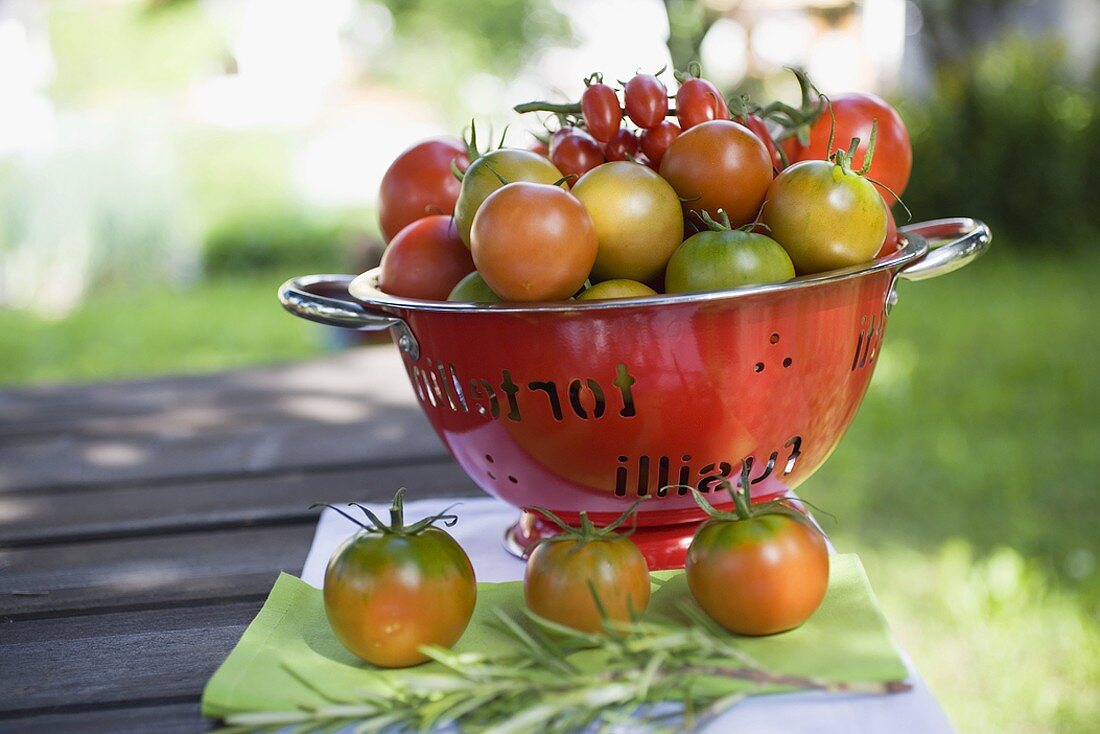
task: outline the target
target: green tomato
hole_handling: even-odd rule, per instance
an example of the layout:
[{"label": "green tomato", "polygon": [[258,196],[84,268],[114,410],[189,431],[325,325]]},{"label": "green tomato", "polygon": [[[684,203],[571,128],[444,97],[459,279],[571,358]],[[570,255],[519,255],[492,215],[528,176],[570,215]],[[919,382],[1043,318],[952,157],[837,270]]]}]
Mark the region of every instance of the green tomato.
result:
[{"label": "green tomato", "polygon": [[491,290],[479,272],[473,271],[459,281],[449,294],[447,300],[452,301],[478,303],[493,303],[502,301],[501,297]]},{"label": "green tomato", "polygon": [[576,300],[591,300],[629,298],[657,295],[657,292],[650,287],[638,281],[627,279],[613,279],[600,282],[586,289],[578,296]]},{"label": "green tomato", "polygon": [[564,176],[548,159],[531,151],[515,149],[497,149],[476,159],[465,172],[456,205],[454,215],[460,238],[469,249],[471,242],[471,231],[474,217],[481,205],[489,195],[507,183],[522,182],[553,184],[561,180]]},{"label": "green tomato", "polygon": [[595,226],[598,240],[598,252],[592,271],[592,280],[629,279],[642,282],[650,281],[659,276],[683,238],[683,215],[680,201],[671,185],[647,166],[632,162],[618,161],[603,164],[584,174],[573,186],[572,192],[584,205]]},{"label": "green tomato", "polygon": [[748,285],[787,281],[796,275],[791,259],[776,241],[765,235],[737,230],[701,232],[684,241],[672,256],[666,269],[665,286],[666,293],[718,291]]},{"label": "green tomato", "polygon": [[870,181],[838,165],[822,160],[799,162],[787,168],[771,182],[763,208],[762,221],[768,227],[770,235],[786,249],[799,273],[810,274],[863,263],[871,260],[882,245],[887,233],[887,212],[882,197]]}]

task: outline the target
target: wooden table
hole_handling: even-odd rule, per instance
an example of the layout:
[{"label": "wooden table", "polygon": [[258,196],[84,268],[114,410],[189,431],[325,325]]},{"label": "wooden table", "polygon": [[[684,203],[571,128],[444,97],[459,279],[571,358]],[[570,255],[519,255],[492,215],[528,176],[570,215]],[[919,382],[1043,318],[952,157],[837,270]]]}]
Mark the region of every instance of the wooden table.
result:
[{"label": "wooden table", "polygon": [[398,485],[409,486],[413,496],[482,494],[449,457],[417,407],[395,348],[370,346],[313,362],[198,377],[0,392],[0,732],[127,731],[189,732],[209,728],[198,712],[201,689],[256,614],[280,571],[300,572],[319,513],[308,506],[316,501],[389,500]]}]

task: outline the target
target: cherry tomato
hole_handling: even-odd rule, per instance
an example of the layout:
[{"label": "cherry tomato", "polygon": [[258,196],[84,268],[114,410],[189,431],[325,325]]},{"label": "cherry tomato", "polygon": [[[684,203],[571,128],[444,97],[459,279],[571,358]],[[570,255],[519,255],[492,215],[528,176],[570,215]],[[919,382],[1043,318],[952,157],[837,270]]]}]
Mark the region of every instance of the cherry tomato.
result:
[{"label": "cherry tomato", "polygon": [[719,291],[746,285],[787,281],[795,276],[795,269],[788,254],[778,243],[765,235],[737,230],[699,232],[682,243],[669,260],[665,275],[665,290],[669,293]]},{"label": "cherry tomato", "polygon": [[876,259],[882,257],[892,254],[896,251],[898,244],[898,236],[895,219],[893,214],[889,207],[886,208],[887,218],[887,232],[881,247],[875,256]]},{"label": "cherry tomato", "polygon": [[772,237],[787,250],[799,274],[815,273],[869,261],[882,246],[887,232],[886,206],[871,182],[839,165],[819,160],[800,162],[789,167],[777,176],[768,189],[761,219]]},{"label": "cherry tomato", "polygon": [[587,632],[599,632],[605,629],[601,606],[610,621],[630,622],[632,613],[641,614],[648,606],[650,595],[650,575],[645,559],[637,546],[626,537],[613,532],[633,508],[605,529],[594,529],[582,511],[580,529],[572,529],[540,507],[540,512],[561,526],[564,532],[540,542],[528,559],[524,579],[524,592],[527,605],[532,612],[553,622]]},{"label": "cherry tomato", "polygon": [[[823,536],[806,517],[782,501],[751,508],[745,490],[734,490],[737,513],[711,511],[712,518],[700,525],[688,549],[685,572],[690,590],[702,609],[720,625],[732,632],[745,635],[767,635],[789,630],[802,624],[818,608],[827,590],[829,574],[828,550]],[[749,486],[747,476],[743,473],[742,486]],[[697,494],[701,506],[705,501]]]},{"label": "cherry tomato", "polygon": [[582,130],[574,128],[572,133],[561,138],[551,150],[551,160],[558,169],[565,175],[572,175],[579,176],[605,162],[604,154],[596,140]]},{"label": "cherry tomato", "polygon": [[709,81],[693,77],[683,82],[676,94],[676,114],[681,129],[685,131],[697,125],[712,120],[728,120],[730,116],[726,102],[716,87]]},{"label": "cherry tomato", "polygon": [[469,251],[460,239],[452,216],[433,215],[416,221],[405,227],[388,245],[382,256],[380,286],[383,291],[398,296],[431,300],[444,300],[459,281],[475,268]]},{"label": "cherry tomato", "polygon": [[[909,135],[902,119],[894,108],[877,96],[863,93],[851,93],[834,96],[825,110],[810,129],[809,144],[801,146],[794,137],[788,157],[791,162],[826,158],[837,149],[847,149],[852,139],[858,137],[860,141],[853,165],[856,169],[863,165],[870,138],[872,125],[877,119],[876,145],[870,169],[866,176],[882,185],[877,187],[887,204],[892,206],[905,190],[910,176],[912,164],[912,150]],[[833,135],[833,151],[827,148],[833,119],[835,115],[835,131]]]},{"label": "cherry tomato", "polygon": [[535,142],[528,146],[528,150],[544,157],[549,157],[549,143],[537,138]]},{"label": "cherry tomato", "polygon": [[620,128],[611,139],[603,147],[605,158],[609,161],[626,161],[637,157],[640,143],[637,135],[630,131]]},{"label": "cherry tomato", "polygon": [[622,118],[622,113],[616,93],[610,86],[602,83],[596,83],[588,86],[583,93],[581,99],[582,114],[588,131],[595,140],[606,143],[610,141],[620,127]]},{"label": "cherry tomato", "polygon": [[501,298],[491,290],[479,272],[475,271],[465,276],[452,290],[446,300],[451,301],[477,303],[488,303],[501,302]]},{"label": "cherry tomato", "polygon": [[468,247],[471,243],[470,234],[473,220],[480,206],[490,194],[507,183],[522,181],[553,184],[563,177],[561,172],[546,158],[530,151],[513,149],[498,149],[483,155],[474,161],[467,170],[462,180],[461,189],[455,208],[455,219],[461,239]]},{"label": "cherry tomato", "polygon": [[596,258],[598,243],[595,227],[584,206],[575,196],[558,186],[528,183],[511,183],[490,194],[476,215],[472,231],[472,252],[477,268],[492,291],[509,301],[565,300],[575,294],[587,279]]},{"label": "cherry tomato", "polygon": [[776,171],[780,171],[784,168],[782,156],[764,120],[757,115],[752,114],[736,118],[736,121],[748,128],[751,131],[763,142],[769,153],[771,158],[773,167]]},{"label": "cherry tomato", "polygon": [[682,210],[675,191],[663,178],[647,167],[631,162],[612,162],[600,166],[587,173],[573,186],[572,193],[583,204],[594,224],[598,240],[598,252],[591,273],[592,280],[626,278],[645,282],[658,275],[681,242],[682,232]]},{"label": "cherry tomato", "polygon": [[624,88],[624,104],[627,116],[639,127],[645,129],[658,125],[668,115],[668,97],[667,88],[656,76],[648,74],[637,74],[627,82]]},{"label": "cherry tomato", "polygon": [[668,121],[663,121],[657,125],[646,129],[641,133],[640,140],[641,147],[647,158],[658,168],[666,151],[671,144],[680,134],[681,130],[675,123]]},{"label": "cherry tomato", "polygon": [[576,300],[592,300],[630,298],[657,295],[657,291],[647,285],[634,280],[626,279],[613,279],[600,282],[586,289],[578,296]]},{"label": "cherry tomato", "polygon": [[409,148],[396,158],[383,176],[378,199],[380,223],[383,238],[386,243],[407,225],[415,220],[434,214],[450,215],[454,212],[461,185],[451,169],[452,161],[461,169],[465,169],[469,162],[464,144],[460,140],[449,138],[438,138],[424,141]]},{"label": "cherry tomato", "polygon": [[[402,514],[403,490],[399,490],[391,509],[391,523],[388,527],[373,516],[368,526],[335,507],[340,513],[365,529],[342,543],[329,561],[324,578],[323,596],[327,618],[338,639],[353,653],[376,666],[389,668],[416,665],[430,659],[418,649],[425,645],[452,646],[461,637],[473,613],[477,592],[474,570],[465,552],[448,533],[424,521],[405,527]],[[453,525],[455,516],[437,516],[433,521],[443,520]]]},{"label": "cherry tomato", "polygon": [[699,124],[685,131],[675,138],[662,159],[659,172],[673,187],[683,202],[684,211],[705,211],[716,217],[719,208],[727,213],[734,228],[750,222],[756,218],[773,175],[771,159],[763,143],[747,128],[731,121],[716,120]]}]

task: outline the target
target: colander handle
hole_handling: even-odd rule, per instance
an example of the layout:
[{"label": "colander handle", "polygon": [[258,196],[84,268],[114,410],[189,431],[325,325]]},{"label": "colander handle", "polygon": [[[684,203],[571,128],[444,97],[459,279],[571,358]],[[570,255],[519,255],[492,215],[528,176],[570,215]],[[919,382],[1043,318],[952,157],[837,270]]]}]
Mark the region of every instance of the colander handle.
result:
[{"label": "colander handle", "polygon": [[899,271],[898,276],[913,282],[943,275],[963,267],[984,253],[990,245],[992,236],[988,227],[978,220],[960,217],[927,221],[900,228],[901,233],[913,233],[931,241],[951,240],[930,250],[925,257]]},{"label": "colander handle", "polygon": [[397,345],[414,361],[419,358],[419,344],[406,322],[397,316],[369,311],[349,296],[348,288],[355,276],[347,275],[321,274],[302,276],[288,280],[279,287],[278,294],[279,301],[287,311],[302,318],[323,324],[362,331],[378,331],[393,328],[397,333]]}]

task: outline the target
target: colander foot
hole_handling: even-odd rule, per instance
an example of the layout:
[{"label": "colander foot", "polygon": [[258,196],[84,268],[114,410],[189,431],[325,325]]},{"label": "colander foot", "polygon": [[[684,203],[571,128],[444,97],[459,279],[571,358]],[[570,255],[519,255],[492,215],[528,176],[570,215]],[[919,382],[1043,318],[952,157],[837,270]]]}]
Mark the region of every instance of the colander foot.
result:
[{"label": "colander foot", "polygon": [[[683,569],[688,547],[698,526],[697,521],[666,525],[638,527],[630,537],[643,553],[650,570]],[[503,541],[505,549],[514,556],[525,559],[541,539],[557,534],[559,529],[536,514],[523,511],[516,522],[505,530]]]}]

